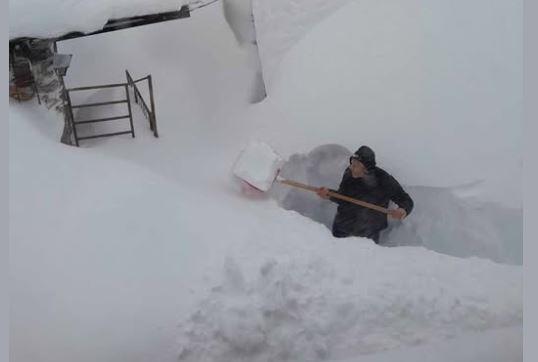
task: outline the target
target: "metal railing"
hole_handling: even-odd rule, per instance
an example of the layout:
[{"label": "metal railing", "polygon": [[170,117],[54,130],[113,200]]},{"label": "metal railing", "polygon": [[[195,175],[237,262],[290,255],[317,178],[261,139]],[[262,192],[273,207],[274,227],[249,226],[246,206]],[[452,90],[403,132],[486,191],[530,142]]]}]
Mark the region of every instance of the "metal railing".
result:
[{"label": "metal railing", "polygon": [[[152,130],[155,137],[158,137],[157,125],[156,121],[154,100],[153,91],[152,79],[151,75],[135,80],[134,81],[132,77],[126,69],[127,84],[132,87],[136,104],[140,106],[145,117],[149,122],[150,129]],[[145,101],[137,85],[139,82],[147,80],[148,87],[149,91],[150,105]]]},{"label": "metal railing", "polygon": [[[79,146],[79,141],[83,140],[129,134],[134,138],[135,136],[130,98],[129,86],[133,88],[135,103],[139,104],[145,117],[148,119],[150,128],[153,132],[154,136],[158,137],[157,126],[155,112],[155,106],[153,94],[153,87],[151,75],[135,80],[131,77],[130,73],[126,70],[127,83],[122,83],[70,88],[65,90],[68,116],[70,121],[76,146]],[[75,92],[100,89],[115,88],[123,87],[125,91],[125,99],[73,105],[71,99],[71,93]],[[102,118],[83,120],[75,120],[73,110],[76,109],[90,107],[97,107],[120,104],[127,103],[127,114],[113,116]],[[79,137],[77,130],[77,125],[81,125],[95,123],[116,121],[129,118],[130,125],[130,129],[124,131],[99,134],[89,136]],[[144,99],[136,83],[147,80],[148,84],[150,102],[148,107],[148,102]]]},{"label": "metal railing", "polygon": [[[135,137],[129,93],[128,87],[126,83],[121,83],[117,84],[113,84],[74,88],[66,89],[66,97],[70,121],[71,123],[76,146],[79,146],[79,141],[83,140],[127,134],[131,134],[133,138]],[[70,93],[74,92],[99,89],[112,88],[116,88],[119,87],[124,87],[126,98],[121,100],[73,105],[71,99]],[[126,102],[127,106],[128,114],[124,115],[86,120],[75,120],[73,112],[73,109],[77,108],[94,107],[116,104],[121,104]],[[130,125],[130,130],[108,133],[98,134],[89,136],[79,137],[77,131],[77,125],[93,123],[107,122],[121,119],[129,119]]]}]

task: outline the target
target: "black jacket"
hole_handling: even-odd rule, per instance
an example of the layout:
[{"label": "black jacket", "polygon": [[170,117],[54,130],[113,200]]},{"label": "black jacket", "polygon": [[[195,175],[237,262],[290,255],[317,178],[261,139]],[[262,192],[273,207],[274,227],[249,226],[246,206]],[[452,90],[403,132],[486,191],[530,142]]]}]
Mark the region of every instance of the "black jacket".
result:
[{"label": "black jacket", "polygon": [[[345,171],[341,182],[337,192],[344,195],[387,208],[391,200],[406,211],[409,216],[413,208],[413,201],[410,196],[406,193],[396,179],[381,168],[375,167],[367,174],[360,178],[353,178],[349,169]],[[337,237],[356,236],[361,236],[373,239],[376,243],[379,242],[379,232],[387,227],[387,215],[377,211],[373,210],[338,199],[332,198],[330,200],[338,204],[337,213],[334,220],[332,229],[333,235]]]}]

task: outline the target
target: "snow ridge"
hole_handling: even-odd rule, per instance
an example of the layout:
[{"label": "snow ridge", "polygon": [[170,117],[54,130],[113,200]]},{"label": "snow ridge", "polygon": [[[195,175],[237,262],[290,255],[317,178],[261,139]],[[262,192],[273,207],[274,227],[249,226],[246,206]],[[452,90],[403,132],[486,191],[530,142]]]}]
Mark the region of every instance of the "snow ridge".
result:
[{"label": "snow ridge", "polygon": [[[520,268],[497,265],[487,261],[473,260],[472,265],[461,259],[453,258],[415,248],[381,249],[358,243],[349,257],[343,257],[343,249],[325,256],[314,253],[302,257],[286,258],[276,257],[262,258],[245,267],[245,260],[230,256],[223,265],[223,279],[215,285],[188,319],[181,324],[180,361],[273,361],[302,360],[315,361],[344,358],[453,337],[465,332],[517,325],[522,321],[521,293],[522,289]],[[466,270],[466,275],[459,274],[458,270]]]}]

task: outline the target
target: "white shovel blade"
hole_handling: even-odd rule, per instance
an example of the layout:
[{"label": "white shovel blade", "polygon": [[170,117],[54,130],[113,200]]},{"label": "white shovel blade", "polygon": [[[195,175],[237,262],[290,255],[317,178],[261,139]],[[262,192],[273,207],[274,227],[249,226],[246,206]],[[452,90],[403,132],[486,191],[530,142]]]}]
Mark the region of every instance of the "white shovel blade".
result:
[{"label": "white shovel blade", "polygon": [[269,190],[283,163],[282,158],[268,145],[262,142],[251,142],[240,153],[234,165],[233,170],[234,175],[235,175],[261,191],[265,191]]}]

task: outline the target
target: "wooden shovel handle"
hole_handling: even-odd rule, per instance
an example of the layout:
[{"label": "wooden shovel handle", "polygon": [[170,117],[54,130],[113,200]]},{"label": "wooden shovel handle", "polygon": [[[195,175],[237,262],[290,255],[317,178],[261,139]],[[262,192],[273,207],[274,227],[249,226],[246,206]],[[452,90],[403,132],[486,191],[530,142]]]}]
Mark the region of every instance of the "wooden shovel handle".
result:
[{"label": "wooden shovel handle", "polygon": [[[390,213],[388,209],[380,206],[363,201],[346,196],[340,194],[329,190],[328,195],[330,196],[339,199],[352,203],[371,209],[387,214]],[[291,180],[279,179],[278,182],[291,186],[295,187],[314,192],[318,192],[319,188],[308,185]]]},{"label": "wooden shovel handle", "polygon": [[308,185],[298,182],[290,180],[282,179],[277,180],[281,183],[291,186],[314,192],[317,192],[319,188]]},{"label": "wooden shovel handle", "polygon": [[346,201],[352,203],[368,208],[378,211],[385,214],[389,214],[389,209],[373,204],[363,201],[339,194],[335,192],[329,191],[328,194],[329,196]]}]

